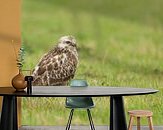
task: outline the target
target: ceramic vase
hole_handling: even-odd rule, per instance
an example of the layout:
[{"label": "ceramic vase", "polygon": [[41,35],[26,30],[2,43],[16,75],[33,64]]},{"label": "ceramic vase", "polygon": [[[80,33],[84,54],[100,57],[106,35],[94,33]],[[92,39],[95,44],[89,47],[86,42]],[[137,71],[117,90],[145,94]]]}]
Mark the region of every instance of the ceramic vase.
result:
[{"label": "ceramic vase", "polygon": [[13,77],[12,81],[12,85],[16,90],[17,91],[24,91],[24,90],[27,86],[27,84],[24,78],[24,76],[21,71],[17,74],[17,75]]}]

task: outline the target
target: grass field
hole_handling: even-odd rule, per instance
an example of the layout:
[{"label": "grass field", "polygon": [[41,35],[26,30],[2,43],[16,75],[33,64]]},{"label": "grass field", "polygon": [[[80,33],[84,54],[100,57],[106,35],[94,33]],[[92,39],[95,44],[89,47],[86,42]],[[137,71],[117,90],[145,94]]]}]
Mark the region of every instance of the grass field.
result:
[{"label": "grass field", "polygon": [[[128,97],[125,97],[125,111],[133,109],[148,109],[153,111],[154,113],[153,119],[154,125],[163,125],[163,74],[163,7],[163,0],[141,0],[143,1],[131,0],[116,1],[110,0],[84,0],[80,1],[72,0],[22,0],[22,40],[25,45],[26,51],[26,62],[24,68],[27,69],[33,69],[41,56],[50,49],[55,46],[59,37],[70,34],[75,36],[78,42],[79,50],[79,57],[80,63],[75,78],[86,78],[91,86],[126,86],[151,88],[158,89],[159,93],[152,95]],[[64,108],[64,98],[55,99],[49,98],[50,99],[42,98],[33,99],[24,98],[22,105],[22,123],[32,125],[66,125],[68,118],[69,110]],[[94,98],[96,108],[92,109],[93,117],[95,124],[108,124],[109,114],[109,98]],[[77,111],[74,116],[73,123],[78,124],[88,124],[87,115],[82,111]],[[143,120],[143,124],[145,124],[147,120]]]}]

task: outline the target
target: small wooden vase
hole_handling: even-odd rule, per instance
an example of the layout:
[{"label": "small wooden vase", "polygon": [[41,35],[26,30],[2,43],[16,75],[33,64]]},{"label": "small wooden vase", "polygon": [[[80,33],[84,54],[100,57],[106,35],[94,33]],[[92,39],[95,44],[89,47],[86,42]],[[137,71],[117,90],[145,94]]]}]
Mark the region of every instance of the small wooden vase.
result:
[{"label": "small wooden vase", "polygon": [[12,81],[12,85],[16,90],[17,91],[24,91],[24,90],[27,86],[27,84],[24,78],[24,74],[23,76],[22,72],[18,72],[20,73],[18,74],[17,75],[13,77]]}]

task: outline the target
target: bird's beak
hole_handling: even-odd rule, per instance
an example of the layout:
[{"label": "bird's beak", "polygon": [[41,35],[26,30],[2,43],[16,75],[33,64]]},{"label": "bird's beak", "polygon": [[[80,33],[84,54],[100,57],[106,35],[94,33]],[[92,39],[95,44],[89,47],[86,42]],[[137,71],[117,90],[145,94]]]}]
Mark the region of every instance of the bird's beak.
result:
[{"label": "bird's beak", "polygon": [[71,43],[71,46],[75,47],[76,48],[77,48],[77,44]]}]

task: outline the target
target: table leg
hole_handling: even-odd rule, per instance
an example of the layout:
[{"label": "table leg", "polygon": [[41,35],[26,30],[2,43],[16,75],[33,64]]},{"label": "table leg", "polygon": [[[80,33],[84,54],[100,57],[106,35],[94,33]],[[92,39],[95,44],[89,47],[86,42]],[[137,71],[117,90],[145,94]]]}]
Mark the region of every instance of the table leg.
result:
[{"label": "table leg", "polygon": [[110,130],[127,130],[127,126],[126,121],[125,113],[123,101],[123,97],[121,96],[111,96],[110,101]]},{"label": "table leg", "polygon": [[3,102],[1,114],[0,126],[0,130],[18,130],[17,114],[17,97],[15,96],[4,96],[3,98]]}]

